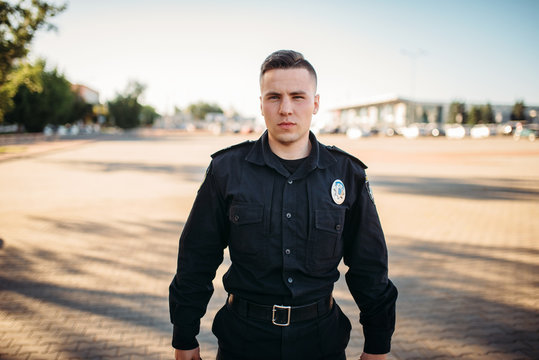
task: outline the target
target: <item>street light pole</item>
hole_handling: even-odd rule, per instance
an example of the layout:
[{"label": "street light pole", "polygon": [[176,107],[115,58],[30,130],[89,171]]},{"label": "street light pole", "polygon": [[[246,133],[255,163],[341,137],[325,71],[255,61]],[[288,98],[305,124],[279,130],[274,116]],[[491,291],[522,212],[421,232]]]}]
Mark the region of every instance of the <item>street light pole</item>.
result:
[{"label": "street light pole", "polygon": [[415,123],[416,111],[415,91],[416,73],[416,61],[418,57],[426,55],[428,53],[422,49],[418,49],[414,51],[402,49],[400,53],[407,57],[411,59],[411,76],[410,87],[411,85],[410,98],[411,96],[410,102],[412,113],[412,123]]}]

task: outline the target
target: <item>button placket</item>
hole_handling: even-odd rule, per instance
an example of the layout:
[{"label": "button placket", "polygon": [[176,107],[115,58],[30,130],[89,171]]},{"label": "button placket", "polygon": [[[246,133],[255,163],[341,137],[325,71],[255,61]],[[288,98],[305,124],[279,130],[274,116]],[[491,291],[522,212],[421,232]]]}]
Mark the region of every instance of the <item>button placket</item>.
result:
[{"label": "button placket", "polygon": [[292,275],[296,266],[296,262],[297,260],[294,252],[295,240],[294,235],[297,227],[295,216],[298,204],[297,205],[296,198],[298,189],[295,181],[289,178],[284,180],[282,210],[283,218],[282,250],[283,262],[283,279],[286,285],[291,288],[294,287],[295,281],[294,277]]}]

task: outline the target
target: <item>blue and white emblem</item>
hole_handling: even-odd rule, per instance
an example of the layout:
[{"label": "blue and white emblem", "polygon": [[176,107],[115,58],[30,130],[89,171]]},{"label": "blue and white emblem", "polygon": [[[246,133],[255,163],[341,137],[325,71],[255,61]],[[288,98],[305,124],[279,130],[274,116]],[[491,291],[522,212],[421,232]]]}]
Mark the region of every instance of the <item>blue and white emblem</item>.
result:
[{"label": "blue and white emblem", "polygon": [[333,201],[338,205],[342,204],[345,200],[346,192],[344,184],[341,180],[338,179],[333,182],[331,189],[331,193]]}]

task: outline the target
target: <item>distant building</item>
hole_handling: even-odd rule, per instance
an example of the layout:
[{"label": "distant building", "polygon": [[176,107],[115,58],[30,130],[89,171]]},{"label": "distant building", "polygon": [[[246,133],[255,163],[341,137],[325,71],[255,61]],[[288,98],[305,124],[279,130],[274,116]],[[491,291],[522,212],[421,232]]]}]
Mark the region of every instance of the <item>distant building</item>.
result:
[{"label": "distant building", "polygon": [[[334,129],[344,131],[349,128],[372,129],[397,128],[402,128],[414,123],[421,123],[441,125],[446,123],[449,112],[450,103],[436,102],[415,101],[398,96],[390,95],[370,99],[355,105],[341,107],[333,109],[333,125]],[[510,120],[513,105],[503,105],[491,104],[493,110],[496,123],[503,123]],[[537,122],[537,116],[539,113],[539,106],[530,106],[526,105],[526,112],[529,119],[533,122]],[[480,106],[485,104],[466,104],[467,111],[474,105]]]},{"label": "distant building", "polygon": [[72,86],[71,87],[73,91],[87,103],[90,104],[95,105],[99,104],[99,93],[96,91],[84,85],[78,84],[72,84]]}]

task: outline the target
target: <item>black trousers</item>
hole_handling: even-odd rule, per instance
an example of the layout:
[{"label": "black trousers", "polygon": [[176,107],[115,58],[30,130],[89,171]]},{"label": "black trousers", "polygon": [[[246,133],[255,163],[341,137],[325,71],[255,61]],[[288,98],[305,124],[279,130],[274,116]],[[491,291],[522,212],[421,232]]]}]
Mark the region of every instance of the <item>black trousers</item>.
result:
[{"label": "black trousers", "polygon": [[219,347],[217,360],[346,360],[345,350],[350,338],[351,323],[335,302],[333,307],[329,313],[321,318],[291,324],[285,327],[275,326],[271,322],[247,318],[237,314],[226,305],[219,310],[214,319],[212,331],[217,338]]}]

